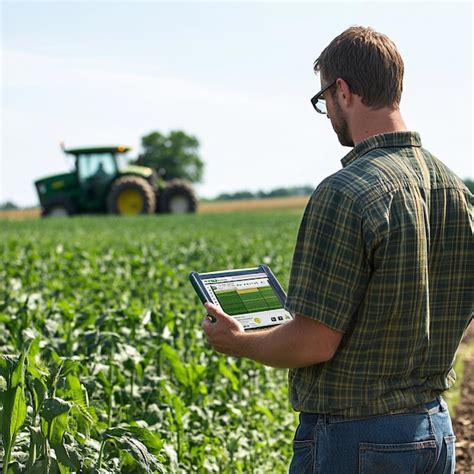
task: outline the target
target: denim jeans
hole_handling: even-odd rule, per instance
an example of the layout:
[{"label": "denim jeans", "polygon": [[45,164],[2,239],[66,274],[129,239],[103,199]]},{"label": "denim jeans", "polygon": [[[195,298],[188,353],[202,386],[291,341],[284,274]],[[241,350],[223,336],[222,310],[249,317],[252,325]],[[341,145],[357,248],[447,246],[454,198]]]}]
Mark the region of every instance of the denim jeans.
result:
[{"label": "denim jeans", "polygon": [[455,472],[455,439],[447,406],[442,397],[438,398],[427,404],[393,414],[364,417],[348,417],[302,413],[293,443],[294,454],[290,467],[290,474],[320,473],[325,474],[400,474],[425,473],[442,474]]}]

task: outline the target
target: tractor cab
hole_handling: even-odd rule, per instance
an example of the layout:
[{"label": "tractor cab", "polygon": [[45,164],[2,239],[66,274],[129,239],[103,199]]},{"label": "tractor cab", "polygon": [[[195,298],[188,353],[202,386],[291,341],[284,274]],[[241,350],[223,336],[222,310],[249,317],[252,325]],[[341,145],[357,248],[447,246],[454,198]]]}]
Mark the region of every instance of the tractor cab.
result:
[{"label": "tractor cab", "polygon": [[105,210],[104,205],[108,191],[113,180],[120,174],[120,170],[125,168],[125,163],[122,158],[124,153],[131,149],[127,147],[120,146],[116,147],[84,148],[63,150],[68,154],[73,155],[75,159],[75,166],[78,184],[83,194],[81,201],[85,209],[101,211]]}]

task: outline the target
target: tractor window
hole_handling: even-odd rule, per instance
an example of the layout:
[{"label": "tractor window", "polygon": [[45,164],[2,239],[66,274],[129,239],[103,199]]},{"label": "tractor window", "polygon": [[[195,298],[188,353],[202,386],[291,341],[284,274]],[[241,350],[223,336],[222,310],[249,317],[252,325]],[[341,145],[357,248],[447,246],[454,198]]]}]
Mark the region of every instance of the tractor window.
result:
[{"label": "tractor window", "polygon": [[117,174],[116,166],[113,154],[103,154],[91,154],[78,156],[78,165],[79,179],[83,182],[93,180],[104,181],[108,181]]},{"label": "tractor window", "polygon": [[128,154],[123,154],[121,153],[116,155],[117,159],[117,165],[119,170],[122,170],[126,168],[131,160]]}]

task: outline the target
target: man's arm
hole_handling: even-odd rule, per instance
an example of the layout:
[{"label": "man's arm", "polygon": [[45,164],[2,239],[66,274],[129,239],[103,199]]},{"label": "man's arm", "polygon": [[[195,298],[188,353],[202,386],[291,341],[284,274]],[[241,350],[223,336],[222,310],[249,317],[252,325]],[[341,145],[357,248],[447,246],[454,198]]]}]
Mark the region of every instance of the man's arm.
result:
[{"label": "man's arm", "polygon": [[278,327],[265,331],[245,332],[240,324],[236,320],[225,313],[218,306],[206,303],[207,312],[216,318],[216,322],[211,322],[208,317],[204,318],[202,325],[210,344],[219,352],[238,357],[249,358],[268,366],[279,368],[298,368],[316,364],[330,360],[334,355],[343,336],[342,332],[336,331],[312,319],[297,314],[295,319]]}]

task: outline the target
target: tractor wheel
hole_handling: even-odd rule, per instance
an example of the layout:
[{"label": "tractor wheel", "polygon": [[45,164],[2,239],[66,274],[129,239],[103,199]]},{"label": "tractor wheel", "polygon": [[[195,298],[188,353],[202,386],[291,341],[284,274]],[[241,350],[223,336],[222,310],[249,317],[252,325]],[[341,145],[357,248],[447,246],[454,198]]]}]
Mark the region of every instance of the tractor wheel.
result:
[{"label": "tractor wheel", "polygon": [[111,187],[107,200],[107,209],[109,213],[125,215],[149,214],[154,212],[156,207],[156,201],[155,192],[151,185],[143,178],[136,176],[122,176],[115,180]]},{"label": "tractor wheel", "polygon": [[192,213],[196,211],[197,205],[197,198],[191,185],[187,181],[176,179],[166,182],[166,186],[159,192],[158,201],[157,212],[177,214],[182,213]]},{"label": "tractor wheel", "polygon": [[51,199],[47,202],[42,210],[42,217],[65,217],[69,216],[74,215],[77,211],[76,207],[71,199],[63,196],[58,196]]}]

